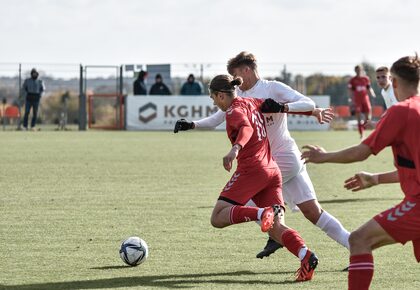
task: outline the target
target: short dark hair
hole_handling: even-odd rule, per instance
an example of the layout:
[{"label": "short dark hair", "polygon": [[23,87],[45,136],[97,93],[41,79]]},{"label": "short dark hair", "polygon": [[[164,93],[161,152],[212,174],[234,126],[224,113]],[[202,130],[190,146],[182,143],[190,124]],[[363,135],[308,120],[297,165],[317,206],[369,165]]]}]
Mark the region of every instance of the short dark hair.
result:
[{"label": "short dark hair", "polygon": [[233,75],[233,69],[235,69],[242,66],[247,66],[251,68],[254,72],[257,68],[257,60],[255,56],[251,53],[244,51],[242,51],[237,55],[229,60],[227,65],[227,69],[229,73],[229,74]]},{"label": "short dark hair", "polygon": [[418,86],[420,79],[420,60],[417,53],[416,52],[415,56],[409,56],[403,57],[398,60],[394,62],[391,68],[391,72],[395,74],[408,83],[409,85]]}]

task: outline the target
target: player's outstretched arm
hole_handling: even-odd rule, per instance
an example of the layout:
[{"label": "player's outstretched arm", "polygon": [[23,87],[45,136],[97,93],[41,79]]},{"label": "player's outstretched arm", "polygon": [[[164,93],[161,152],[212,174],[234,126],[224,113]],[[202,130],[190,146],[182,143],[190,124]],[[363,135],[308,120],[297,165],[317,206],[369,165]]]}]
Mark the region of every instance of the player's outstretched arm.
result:
[{"label": "player's outstretched arm", "polygon": [[313,163],[351,163],[364,160],[369,157],[372,153],[370,147],[362,143],[339,151],[332,152],[328,152],[323,148],[319,146],[313,145],[306,145],[302,147],[303,151],[301,157],[306,163],[312,162]]},{"label": "player's outstretched arm", "polygon": [[288,111],[287,105],[279,103],[276,101],[270,98],[269,98],[267,99],[266,99],[261,103],[260,108],[262,113],[283,113]]},{"label": "player's outstretched arm", "polygon": [[181,120],[177,120],[177,121],[174,128],[174,133],[178,133],[178,131],[185,131],[190,130],[195,128],[195,124],[194,123],[189,121],[185,119],[179,119]]},{"label": "player's outstretched arm", "polygon": [[268,98],[263,101],[260,106],[260,109],[262,113],[284,113],[293,114],[308,115],[312,115],[312,107],[310,110],[306,111],[290,111],[290,107],[288,106],[291,104],[285,103],[284,104],[277,102],[277,101],[270,98]]},{"label": "player's outstretched arm", "polygon": [[399,178],[397,170],[389,172],[381,173],[377,173],[373,174],[368,172],[360,172],[356,174],[352,177],[346,180],[345,179],[344,187],[349,190],[357,191],[371,187],[375,185],[386,183],[399,183]]}]

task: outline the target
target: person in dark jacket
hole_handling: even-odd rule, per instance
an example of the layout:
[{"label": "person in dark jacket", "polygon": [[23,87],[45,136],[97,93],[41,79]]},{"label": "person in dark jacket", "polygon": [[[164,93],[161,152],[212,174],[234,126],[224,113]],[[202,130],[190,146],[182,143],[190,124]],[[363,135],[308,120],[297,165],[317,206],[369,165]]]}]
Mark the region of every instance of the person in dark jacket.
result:
[{"label": "person in dark jacket", "polygon": [[195,78],[193,74],[190,74],[188,77],[187,82],[184,83],[181,89],[181,95],[201,95],[202,93],[202,89],[201,85],[197,82],[195,82]]},{"label": "person in dark jacket", "polygon": [[171,92],[167,86],[163,83],[161,74],[157,74],[155,78],[155,83],[151,88],[149,94],[152,95],[171,95]]},{"label": "person in dark jacket", "polygon": [[45,90],[45,87],[43,81],[38,79],[39,74],[34,67],[31,71],[31,77],[25,80],[22,87],[22,90],[25,97],[25,110],[23,124],[25,130],[28,130],[28,120],[31,108],[32,108],[32,112],[31,129],[35,130],[36,123],[38,110],[40,99],[42,95]]},{"label": "person in dark jacket", "polygon": [[138,75],[137,79],[134,81],[133,86],[133,91],[134,95],[147,95],[147,88],[144,81],[147,76],[147,72],[142,70],[141,70]]}]

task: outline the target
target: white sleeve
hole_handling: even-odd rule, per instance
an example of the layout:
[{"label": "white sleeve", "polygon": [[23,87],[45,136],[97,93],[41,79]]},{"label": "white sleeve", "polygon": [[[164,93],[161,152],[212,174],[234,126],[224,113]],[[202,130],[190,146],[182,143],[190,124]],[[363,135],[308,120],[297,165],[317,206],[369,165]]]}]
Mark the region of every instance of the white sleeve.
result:
[{"label": "white sleeve", "polygon": [[305,96],[288,86],[280,82],[271,82],[271,88],[269,97],[280,103],[287,103],[289,108],[289,112],[302,112],[313,111],[315,108],[315,103],[310,98]]},{"label": "white sleeve", "polygon": [[218,110],[217,112],[210,116],[197,121],[193,121],[195,128],[214,128],[221,124],[225,121],[225,112]]}]

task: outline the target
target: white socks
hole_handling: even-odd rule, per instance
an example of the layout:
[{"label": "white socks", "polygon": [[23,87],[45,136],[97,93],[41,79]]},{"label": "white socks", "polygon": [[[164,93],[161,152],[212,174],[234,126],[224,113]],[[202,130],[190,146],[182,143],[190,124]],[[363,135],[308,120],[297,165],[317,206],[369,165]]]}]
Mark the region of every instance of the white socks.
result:
[{"label": "white socks", "polygon": [[315,224],[331,238],[340,244],[348,249],[349,249],[349,237],[350,233],[346,230],[338,220],[327,212],[323,211],[320,216],[318,222]]},{"label": "white socks", "polygon": [[301,248],[298,253],[298,256],[301,262],[304,259],[307,253],[308,248],[305,246]]},{"label": "white socks", "polygon": [[263,212],[265,209],[266,208],[259,208],[258,210],[257,217],[258,221],[261,221],[261,217]]}]

